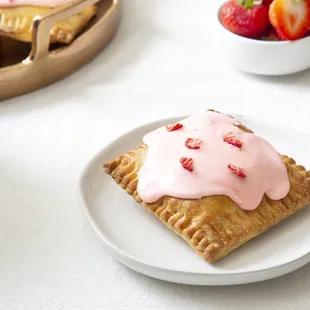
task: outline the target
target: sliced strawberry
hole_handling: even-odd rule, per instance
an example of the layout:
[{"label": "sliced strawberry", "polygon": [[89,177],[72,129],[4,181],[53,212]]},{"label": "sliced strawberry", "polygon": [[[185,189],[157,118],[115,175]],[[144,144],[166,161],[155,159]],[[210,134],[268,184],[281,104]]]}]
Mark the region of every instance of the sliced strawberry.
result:
[{"label": "sliced strawberry", "polygon": [[240,140],[237,139],[234,133],[230,132],[226,134],[223,139],[227,143],[239,148],[242,148],[242,144]]},{"label": "sliced strawberry", "polygon": [[182,157],[180,160],[180,162],[183,168],[191,172],[193,171],[193,160],[192,158]]},{"label": "sliced strawberry", "polygon": [[200,149],[200,146],[202,142],[200,139],[188,138],[187,139],[185,143],[185,146],[190,149]]},{"label": "sliced strawberry", "polygon": [[267,29],[270,24],[268,16],[268,6],[263,4],[262,5],[262,0],[228,0],[222,7],[219,14],[219,18],[223,26],[230,31],[238,35],[255,39],[261,37]]},{"label": "sliced strawberry", "polygon": [[269,8],[269,18],[271,23],[276,30],[281,40],[296,40],[304,37],[308,33],[310,25],[310,4],[309,0],[274,0],[271,4]]},{"label": "sliced strawberry", "polygon": [[228,169],[229,169],[235,174],[239,177],[243,177],[242,178],[246,177],[246,175],[243,169],[239,167],[232,164],[228,164]]},{"label": "sliced strawberry", "polygon": [[183,127],[183,126],[182,124],[178,122],[178,123],[173,124],[171,125],[167,125],[166,128],[169,132],[177,130]]}]

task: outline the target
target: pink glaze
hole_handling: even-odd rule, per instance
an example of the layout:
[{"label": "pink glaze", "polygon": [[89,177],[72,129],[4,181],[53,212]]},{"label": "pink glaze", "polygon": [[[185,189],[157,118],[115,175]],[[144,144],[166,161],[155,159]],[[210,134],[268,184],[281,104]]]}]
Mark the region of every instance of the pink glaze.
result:
[{"label": "pink glaze", "polygon": [[0,7],[8,7],[27,6],[35,6],[50,7],[54,7],[72,2],[74,0],[0,0]]},{"label": "pink glaze", "polygon": [[[290,189],[290,185],[285,165],[277,152],[267,141],[256,135],[243,132],[237,127],[239,123],[229,116],[209,111],[200,114],[194,115],[181,121],[184,127],[175,131],[169,132],[165,126],[145,135],[143,141],[149,148],[145,161],[139,172],[138,192],[140,197],[146,202],[151,203],[166,195],[184,199],[199,199],[204,196],[217,195],[225,195],[229,197],[244,210],[253,210],[259,205],[264,194],[275,201],[284,198]],[[230,131],[243,143],[241,149],[223,141],[223,137]],[[197,138],[202,140],[200,149],[188,149],[185,145],[186,138]],[[192,157],[194,163],[192,172],[184,169],[180,163],[180,157]],[[227,168],[231,164],[243,168],[246,177],[239,177]]]}]

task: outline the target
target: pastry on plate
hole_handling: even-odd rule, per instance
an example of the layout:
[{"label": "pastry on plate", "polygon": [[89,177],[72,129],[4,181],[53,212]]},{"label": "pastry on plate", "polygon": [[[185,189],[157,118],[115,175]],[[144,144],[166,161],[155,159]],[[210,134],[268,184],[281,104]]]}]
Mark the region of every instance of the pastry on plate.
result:
[{"label": "pastry on plate", "polygon": [[310,201],[310,172],[289,157],[278,153],[269,142],[256,135],[237,120],[227,115],[210,110],[192,116],[173,124],[168,124],[145,135],[140,146],[105,163],[104,170],[130,195],[139,203],[152,213],[173,232],[181,237],[208,262],[214,262],[224,257],[230,252],[306,206]]},{"label": "pastry on plate", "polygon": [[[54,6],[64,4],[71,1],[65,0],[61,1],[41,0],[43,1],[35,0],[30,0],[26,2],[21,0],[0,0],[0,36],[5,36],[17,40],[27,42],[31,42],[32,38],[34,19],[38,15],[43,16],[49,13]],[[75,37],[88,23],[95,14],[97,9],[96,6],[90,6],[77,14],[57,23],[52,27],[50,35],[50,43],[57,43],[68,44],[72,42]]]}]

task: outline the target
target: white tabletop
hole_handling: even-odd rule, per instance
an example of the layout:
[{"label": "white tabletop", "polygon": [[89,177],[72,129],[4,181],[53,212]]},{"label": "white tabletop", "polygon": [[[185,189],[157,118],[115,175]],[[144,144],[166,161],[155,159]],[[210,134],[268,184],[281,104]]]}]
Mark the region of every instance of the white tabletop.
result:
[{"label": "white tabletop", "polygon": [[310,265],[306,266],[295,272],[280,278],[260,283],[230,287],[193,287],[168,283],[143,276],[126,268],[105,252],[99,240],[92,231],[80,208],[76,192],[78,176],[82,168],[95,153],[110,141],[125,131],[143,123],[163,117],[192,113],[204,109],[213,108],[223,111],[252,114],[277,122],[310,134],[310,72],[282,78],[265,78],[252,76],[238,72],[222,62],[218,50],[221,44],[215,44],[216,36],[214,29],[216,1],[194,0],[125,0],[123,4],[123,17],[121,27],[115,39],[109,47],[90,64],[64,80],[37,92],[0,103],[0,215],[0,309],[108,309],[144,310],[151,309],[309,309]]}]

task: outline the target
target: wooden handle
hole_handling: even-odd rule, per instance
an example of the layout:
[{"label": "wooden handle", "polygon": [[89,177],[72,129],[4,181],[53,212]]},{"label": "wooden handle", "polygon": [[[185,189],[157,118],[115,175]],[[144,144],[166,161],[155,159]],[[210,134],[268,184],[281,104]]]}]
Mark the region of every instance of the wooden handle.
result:
[{"label": "wooden handle", "polygon": [[[50,39],[50,35],[52,27],[58,22],[68,18],[80,12],[88,7],[93,5],[99,2],[101,0],[78,0],[64,6],[60,6],[53,9],[46,15],[42,16],[36,16],[34,20],[33,32],[32,37],[32,48],[29,56],[31,60],[35,60],[39,58],[44,57],[48,54],[49,50]],[[113,0],[112,4],[108,11],[106,12],[104,17],[109,15],[114,6],[118,4],[118,0]]]}]

